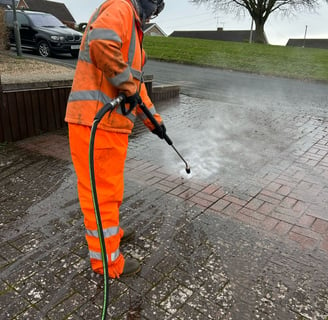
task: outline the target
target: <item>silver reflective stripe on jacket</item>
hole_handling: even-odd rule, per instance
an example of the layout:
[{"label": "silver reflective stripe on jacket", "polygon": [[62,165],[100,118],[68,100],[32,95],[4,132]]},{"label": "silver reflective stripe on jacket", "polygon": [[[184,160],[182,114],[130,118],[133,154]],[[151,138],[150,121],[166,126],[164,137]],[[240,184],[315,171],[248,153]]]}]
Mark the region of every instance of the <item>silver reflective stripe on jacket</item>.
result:
[{"label": "silver reflective stripe on jacket", "polygon": [[142,81],[143,75],[144,74],[140,71],[132,68],[130,68],[131,73],[134,78],[140,81]]},{"label": "silver reflective stripe on jacket", "polygon": [[130,77],[130,69],[127,65],[127,68],[121,73],[114,77],[110,78],[106,77],[107,79],[113,86],[118,87],[123,83],[128,81]]},{"label": "silver reflective stripe on jacket", "polygon": [[99,40],[97,39],[104,40],[109,40],[117,42],[121,44],[122,44],[122,41],[115,31],[101,28],[97,29],[93,29],[90,31],[86,31],[85,45],[85,49],[80,49],[79,60],[81,60],[90,63],[92,63],[90,56],[89,43],[93,40]]},{"label": "silver reflective stripe on jacket", "polygon": [[142,72],[131,68],[129,65],[123,72],[115,77],[111,78],[106,77],[109,82],[114,86],[118,87],[119,86],[123,83],[129,80],[130,74],[132,74],[133,78],[138,79],[136,80],[142,81]]},{"label": "silver reflective stripe on jacket", "polygon": [[[141,114],[138,114],[139,119],[141,119],[143,121],[147,119],[147,116],[143,113],[139,113]],[[152,106],[152,107],[148,109],[152,115],[155,115],[156,114],[156,110],[154,106]]]},{"label": "silver reflective stripe on jacket", "polygon": [[97,29],[92,29],[92,30],[88,32],[88,43],[93,40],[111,40],[117,42],[122,43],[122,41],[121,39],[115,31],[107,29],[99,28]]},{"label": "silver reflective stripe on jacket", "polygon": [[135,53],[136,39],[135,20],[134,18],[133,21],[131,37],[128,55],[128,60],[127,62],[130,67],[130,70],[133,77],[138,80],[141,81],[142,77],[142,72],[131,67],[134,59]]},{"label": "silver reflective stripe on jacket", "polygon": [[104,104],[108,103],[112,101],[112,99],[99,90],[82,90],[80,91],[75,91],[70,93],[68,100],[69,102],[78,101],[82,101],[80,100],[87,101],[91,101],[93,100],[102,102]]},{"label": "silver reflective stripe on jacket", "polygon": [[[136,119],[136,117],[132,112],[127,115],[124,115],[126,117],[131,121],[134,123]],[[116,111],[118,114],[123,115],[122,111],[121,108],[117,108]]]}]

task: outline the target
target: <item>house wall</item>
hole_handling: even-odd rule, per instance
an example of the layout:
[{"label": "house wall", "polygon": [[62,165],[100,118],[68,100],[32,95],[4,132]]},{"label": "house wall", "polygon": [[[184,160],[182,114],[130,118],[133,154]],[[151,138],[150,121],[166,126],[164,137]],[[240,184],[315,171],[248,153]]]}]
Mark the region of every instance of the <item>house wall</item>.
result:
[{"label": "house wall", "polygon": [[156,28],[152,28],[146,32],[145,31],[145,35],[150,36],[163,36],[163,34]]},{"label": "house wall", "polygon": [[[12,141],[17,141],[29,137],[56,130],[64,127],[67,125],[64,120],[68,96],[71,90],[72,80],[53,81],[49,81],[33,83],[11,83],[1,84],[1,77],[0,79],[0,143]],[[153,102],[156,102],[177,97],[180,91],[180,87],[171,85],[156,87],[154,89],[152,83],[153,79],[153,75],[145,75],[144,78],[147,91]]]},{"label": "house wall", "polygon": [[28,9],[28,7],[24,0],[20,0],[17,5],[17,8],[22,9]]},{"label": "house wall", "polygon": [[328,39],[289,39],[286,45],[286,46],[303,47],[307,48],[311,48],[328,49]]},{"label": "house wall", "polygon": [[145,35],[150,36],[162,36],[166,37],[167,36],[163,30],[156,24],[155,23],[153,24],[146,24],[143,30]]}]

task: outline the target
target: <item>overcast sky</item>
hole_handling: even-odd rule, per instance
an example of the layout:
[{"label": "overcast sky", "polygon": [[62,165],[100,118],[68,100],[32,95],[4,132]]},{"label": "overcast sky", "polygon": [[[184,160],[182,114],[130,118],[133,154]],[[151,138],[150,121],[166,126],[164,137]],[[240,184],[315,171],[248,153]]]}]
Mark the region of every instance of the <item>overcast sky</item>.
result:
[{"label": "overcast sky", "polygon": [[[157,18],[152,21],[158,24],[161,29],[168,35],[175,30],[214,30],[218,27],[222,27],[226,30],[243,30],[251,28],[251,20],[249,16],[242,18],[237,18],[232,15],[228,15],[222,12],[214,13],[209,9],[204,6],[199,6],[193,5],[187,0],[165,0],[165,9]],[[328,38],[328,4],[323,0],[322,6],[317,9],[317,13],[309,13],[305,12],[299,13],[295,17],[283,18],[275,14],[271,15],[265,26],[265,31],[270,44],[285,45],[289,38],[304,38],[306,30],[306,38]],[[87,21],[97,6],[104,2],[101,0],[56,0],[56,2],[61,2],[65,4],[73,16],[77,23]]]}]

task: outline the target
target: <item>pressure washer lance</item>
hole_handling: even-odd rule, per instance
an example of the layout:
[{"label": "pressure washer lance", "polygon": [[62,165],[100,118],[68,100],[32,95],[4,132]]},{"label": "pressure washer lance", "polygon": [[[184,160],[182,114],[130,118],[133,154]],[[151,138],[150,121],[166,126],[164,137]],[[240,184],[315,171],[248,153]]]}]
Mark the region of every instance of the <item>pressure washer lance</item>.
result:
[{"label": "pressure washer lance", "polygon": [[[98,112],[95,117],[91,129],[89,147],[89,171],[91,184],[91,188],[92,196],[96,219],[97,229],[99,239],[100,243],[101,255],[103,264],[104,282],[104,292],[102,314],[101,320],[105,320],[106,318],[108,303],[108,284],[109,280],[108,267],[108,262],[105,243],[101,219],[98,200],[96,186],[94,167],[94,145],[96,132],[98,124],[108,111],[111,113],[115,107],[119,105],[124,99],[123,95],[119,95],[119,96],[103,106]],[[144,113],[158,130],[163,130],[145,105],[141,102],[140,107]],[[164,131],[163,137],[168,144],[173,147],[173,148],[186,165],[186,171],[188,175],[191,171],[188,164],[180,154],[174,146],[173,143]],[[132,111],[131,109],[127,110],[122,106],[122,112],[126,115]]]},{"label": "pressure washer lance", "polygon": [[[170,139],[166,133],[165,131],[163,137],[168,144],[169,145],[170,145],[180,158],[185,164],[185,169],[187,174],[190,174],[191,172],[191,171],[190,167],[186,161],[178,151],[173,144],[172,140]],[[162,128],[154,117],[149,110],[144,104],[143,101],[140,105],[140,107],[144,113],[149,119],[155,127],[157,130],[162,131]]]}]

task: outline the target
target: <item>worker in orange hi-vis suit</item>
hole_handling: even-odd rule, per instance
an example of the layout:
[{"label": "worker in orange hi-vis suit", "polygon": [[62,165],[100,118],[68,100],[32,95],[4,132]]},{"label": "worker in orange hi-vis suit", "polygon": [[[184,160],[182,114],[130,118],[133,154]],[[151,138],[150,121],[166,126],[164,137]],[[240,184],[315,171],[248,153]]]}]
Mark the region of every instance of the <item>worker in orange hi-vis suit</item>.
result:
[{"label": "worker in orange hi-vis suit", "polygon": [[[145,54],[142,48],[143,33],[142,28],[145,22],[159,14],[164,8],[164,0],[107,0],[92,15],[84,33],[71,91],[68,101],[65,120],[69,123],[69,138],[72,160],[77,176],[78,195],[86,229],[86,238],[88,245],[92,270],[98,273],[103,273],[103,268],[100,245],[90,183],[88,154],[90,134],[93,121],[96,114],[105,104],[120,95],[125,97],[124,101],[111,112],[105,115],[99,124],[95,140],[94,159],[95,176],[99,205],[108,261],[108,275],[113,278],[125,275],[133,275],[140,271],[141,267],[137,260],[129,258],[124,259],[119,247],[121,241],[130,236],[133,231],[128,228],[122,229],[119,224],[119,209],[123,199],[124,183],[124,166],[128,145],[128,136],[133,128],[136,117],[140,117],[149,129],[163,139],[166,130],[161,118],[147,94],[146,88],[142,78],[142,69],[145,62]],[[141,100],[161,126],[161,130],[155,128],[139,107]],[[127,115],[124,109],[132,111]]]}]

